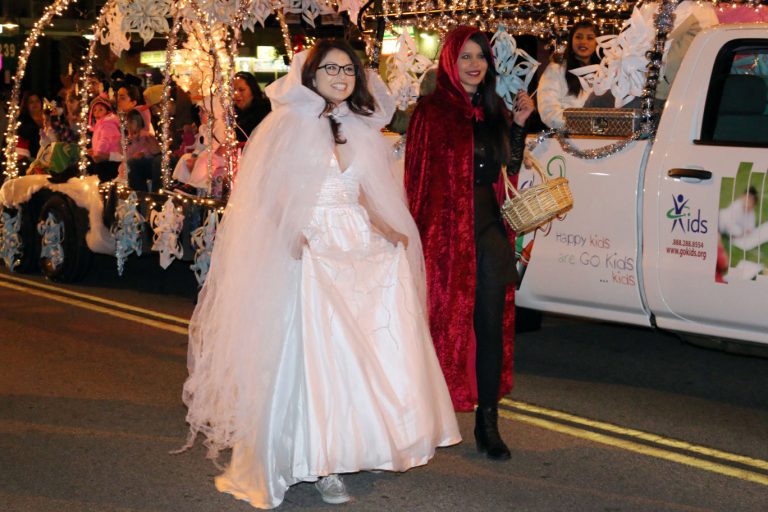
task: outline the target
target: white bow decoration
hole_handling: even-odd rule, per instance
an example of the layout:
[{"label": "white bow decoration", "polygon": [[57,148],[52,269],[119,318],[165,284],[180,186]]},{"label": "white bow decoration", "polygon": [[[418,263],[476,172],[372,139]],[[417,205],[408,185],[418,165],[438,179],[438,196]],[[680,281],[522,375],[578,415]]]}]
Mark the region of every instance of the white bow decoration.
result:
[{"label": "white bow decoration", "polygon": [[516,94],[521,90],[526,91],[540,63],[523,50],[518,48],[515,39],[506,29],[504,25],[499,26],[491,41],[495,67],[498,74],[496,86],[496,91],[503,99],[508,109],[514,110]]}]

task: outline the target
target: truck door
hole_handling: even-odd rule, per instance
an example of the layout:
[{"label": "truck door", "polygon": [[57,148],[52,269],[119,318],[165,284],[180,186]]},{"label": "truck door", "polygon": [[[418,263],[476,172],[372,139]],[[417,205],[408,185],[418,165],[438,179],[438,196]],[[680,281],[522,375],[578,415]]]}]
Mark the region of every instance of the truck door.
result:
[{"label": "truck door", "polygon": [[768,316],[764,313],[768,292],[768,102],[768,42],[764,30],[735,28],[700,35],[692,44],[679,71],[663,114],[646,173],[643,218],[644,225],[643,278],[647,301],[659,327],[721,337],[768,343]]}]

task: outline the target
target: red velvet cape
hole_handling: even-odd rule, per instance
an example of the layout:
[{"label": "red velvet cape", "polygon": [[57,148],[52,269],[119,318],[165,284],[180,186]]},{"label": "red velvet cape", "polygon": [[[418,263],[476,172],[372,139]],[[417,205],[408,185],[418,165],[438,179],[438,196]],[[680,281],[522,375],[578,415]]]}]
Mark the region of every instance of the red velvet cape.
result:
[{"label": "red velvet cape", "polygon": [[[457,68],[458,55],[466,40],[477,30],[469,27],[459,27],[447,36],[441,53],[435,92],[419,101],[408,126],[405,161],[405,185],[410,208],[420,232],[426,264],[430,329],[438,356],[456,411],[472,411],[477,399],[475,357],[476,345],[473,322],[476,282],[476,266],[474,233],[473,118],[483,114],[473,107],[459,80]],[[506,299],[504,321],[504,360],[500,397],[512,389],[512,361],[514,330],[514,287],[509,285]]]}]

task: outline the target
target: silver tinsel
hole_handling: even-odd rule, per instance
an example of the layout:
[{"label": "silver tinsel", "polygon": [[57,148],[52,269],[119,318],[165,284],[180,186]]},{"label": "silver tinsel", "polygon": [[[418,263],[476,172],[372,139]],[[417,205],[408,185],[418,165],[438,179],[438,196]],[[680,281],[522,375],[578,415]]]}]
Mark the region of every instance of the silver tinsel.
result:
[{"label": "silver tinsel", "polygon": [[680,0],[662,0],[654,17],[654,23],[656,30],[656,36],[652,47],[647,53],[648,58],[646,82],[641,99],[641,132],[646,138],[655,136],[659,115],[655,108],[655,96],[662,65],[662,61],[668,36],[674,26],[675,10]]},{"label": "silver tinsel", "polygon": [[588,150],[580,150],[567,140],[568,133],[564,130],[550,129],[540,133],[533,139],[527,142],[528,151],[532,151],[545,140],[548,138],[553,138],[557,140],[563,150],[570,155],[580,159],[593,160],[604,158],[613,155],[622,151],[628,147],[637,140],[647,137],[642,131],[637,131],[630,137],[602,147]]}]

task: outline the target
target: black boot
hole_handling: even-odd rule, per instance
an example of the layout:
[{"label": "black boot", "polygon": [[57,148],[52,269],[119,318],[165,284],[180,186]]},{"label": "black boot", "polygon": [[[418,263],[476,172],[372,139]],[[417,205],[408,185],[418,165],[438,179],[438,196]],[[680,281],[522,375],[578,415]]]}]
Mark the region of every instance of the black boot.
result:
[{"label": "black boot", "polygon": [[482,453],[486,453],[488,458],[494,460],[508,460],[511,456],[510,451],[500,436],[498,428],[498,411],[496,407],[478,407],[476,410],[476,420],[474,434],[478,451]]}]

